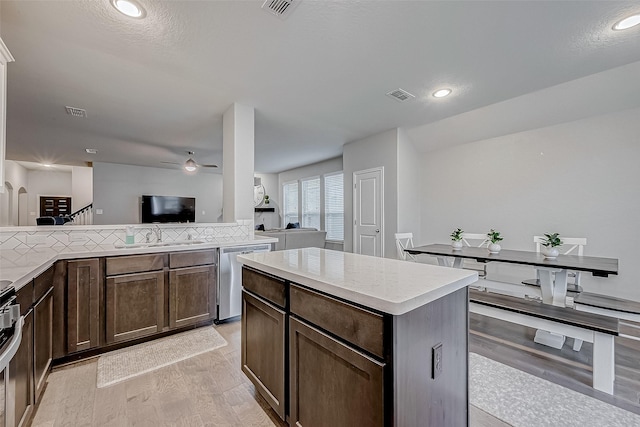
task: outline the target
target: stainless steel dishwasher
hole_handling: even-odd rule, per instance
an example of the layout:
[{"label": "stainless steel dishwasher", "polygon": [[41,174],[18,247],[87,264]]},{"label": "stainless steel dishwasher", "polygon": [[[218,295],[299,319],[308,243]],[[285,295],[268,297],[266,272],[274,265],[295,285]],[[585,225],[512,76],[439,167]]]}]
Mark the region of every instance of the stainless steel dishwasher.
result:
[{"label": "stainless steel dishwasher", "polygon": [[271,244],[260,244],[258,245],[227,247],[219,249],[218,280],[217,285],[217,302],[218,306],[216,323],[241,315],[242,307],[242,274],[241,269],[242,265],[237,259],[237,255],[258,252],[265,252],[270,251]]}]

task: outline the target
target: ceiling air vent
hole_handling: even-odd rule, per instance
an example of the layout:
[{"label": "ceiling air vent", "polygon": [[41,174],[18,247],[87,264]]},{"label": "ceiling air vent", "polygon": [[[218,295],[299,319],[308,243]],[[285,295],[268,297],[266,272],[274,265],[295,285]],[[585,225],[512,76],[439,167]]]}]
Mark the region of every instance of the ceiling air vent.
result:
[{"label": "ceiling air vent", "polygon": [[284,20],[298,4],[300,0],[267,0],[263,3],[262,8],[270,13],[279,17]]},{"label": "ceiling air vent", "polygon": [[86,118],[87,116],[86,110],[79,108],[67,106],[65,106],[65,107],[67,114],[71,115],[75,117],[79,117]]},{"label": "ceiling air vent", "polygon": [[397,100],[397,101],[402,102],[415,98],[415,95],[412,94],[400,88],[397,89],[387,93],[386,95]]}]

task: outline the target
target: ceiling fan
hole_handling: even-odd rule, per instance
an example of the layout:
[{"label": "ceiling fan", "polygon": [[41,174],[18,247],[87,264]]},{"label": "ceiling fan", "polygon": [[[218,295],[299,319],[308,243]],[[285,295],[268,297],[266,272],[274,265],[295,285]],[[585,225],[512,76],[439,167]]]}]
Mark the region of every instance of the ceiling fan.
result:
[{"label": "ceiling fan", "polygon": [[170,162],[166,162],[164,161],[160,163],[168,164],[172,164],[181,165],[186,171],[191,172],[195,171],[199,167],[213,168],[217,168],[218,166],[214,164],[198,164],[193,158],[194,154],[195,156],[195,151],[187,151],[189,157],[184,163]]}]

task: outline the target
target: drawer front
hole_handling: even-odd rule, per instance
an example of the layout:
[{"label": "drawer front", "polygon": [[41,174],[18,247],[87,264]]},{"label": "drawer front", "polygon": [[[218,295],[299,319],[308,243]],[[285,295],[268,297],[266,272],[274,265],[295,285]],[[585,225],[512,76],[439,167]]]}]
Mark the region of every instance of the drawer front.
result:
[{"label": "drawer front", "polygon": [[286,293],[285,280],[263,274],[247,268],[243,266],[242,275],[242,284],[245,289],[257,295],[262,297],[268,301],[281,307],[285,307],[286,299]]},{"label": "drawer front", "polygon": [[132,256],[112,257],[106,259],[106,275],[108,276],[144,272],[158,270],[162,270],[164,266],[164,254],[150,254],[146,255],[138,255]]},{"label": "drawer front", "polygon": [[214,264],[216,260],[216,250],[204,250],[200,251],[178,252],[169,254],[169,266],[171,269],[178,268],[211,264]]},{"label": "drawer front", "polygon": [[331,333],[379,357],[384,359],[384,317],[381,315],[292,284],[290,288],[290,312]]},{"label": "drawer front", "polygon": [[34,298],[34,302],[39,301],[49,290],[53,285],[54,275],[55,269],[55,265],[53,265],[41,274],[34,279],[34,291],[35,293]]}]

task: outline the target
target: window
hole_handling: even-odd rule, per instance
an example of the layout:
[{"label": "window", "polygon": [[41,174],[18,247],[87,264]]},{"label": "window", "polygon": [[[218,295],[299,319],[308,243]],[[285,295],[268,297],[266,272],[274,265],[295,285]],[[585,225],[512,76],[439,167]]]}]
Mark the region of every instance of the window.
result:
[{"label": "window", "polygon": [[344,241],[344,198],[343,173],[329,175],[324,177],[324,199],[325,221],[325,228],[327,232],[327,240]]},{"label": "window", "polygon": [[285,227],[289,222],[293,223],[298,222],[298,182],[291,182],[283,185],[283,207],[284,223]]},{"label": "window", "polygon": [[302,227],[308,227],[327,231],[326,239],[332,241],[344,241],[344,188],[343,172],[338,172],[316,177],[306,178],[296,181],[289,182],[282,185],[283,205],[282,203],[283,228],[289,223],[300,222]]},{"label": "window", "polygon": [[302,181],[302,227],[309,227],[321,230],[320,211],[321,198],[320,197],[320,177],[309,179]]}]

